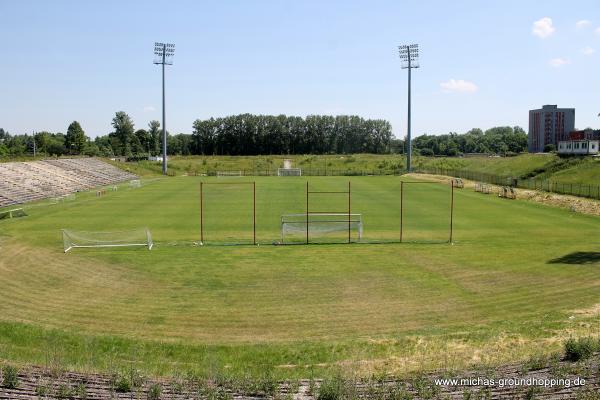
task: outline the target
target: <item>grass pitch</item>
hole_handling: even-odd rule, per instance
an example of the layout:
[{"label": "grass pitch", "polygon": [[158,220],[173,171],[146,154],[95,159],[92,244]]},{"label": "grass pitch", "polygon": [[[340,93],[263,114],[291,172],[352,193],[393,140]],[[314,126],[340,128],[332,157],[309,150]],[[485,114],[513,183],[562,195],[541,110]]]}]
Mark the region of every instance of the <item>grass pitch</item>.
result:
[{"label": "grass pitch", "polygon": [[[458,368],[474,363],[491,364],[521,359],[541,351],[559,350],[562,339],[572,334],[600,334],[600,264],[598,260],[600,219],[526,202],[501,199],[467,190],[455,190],[454,245],[443,243],[448,237],[450,188],[439,184],[411,185],[405,193],[405,244],[326,244],[307,246],[273,246],[279,239],[279,215],[305,211],[305,178],[257,177],[257,238],[261,246],[218,246],[236,239],[248,243],[252,237],[252,193],[249,186],[209,185],[205,188],[205,246],[199,246],[199,182],[234,182],[251,178],[179,177],[152,181],[137,189],[122,188],[99,198],[85,193],[73,202],[29,207],[28,217],[0,222],[0,359],[84,370],[112,370],[134,365],[150,373],[171,374],[192,371],[205,374],[272,375],[279,377],[323,376],[344,368],[361,374],[394,373],[435,368]],[[352,211],[363,215],[365,241],[394,242],[399,234],[399,177],[308,177],[312,189],[342,190],[352,183]],[[60,229],[112,231],[148,225],[156,243],[155,249],[80,249],[63,255]],[[314,202],[318,209],[345,210],[347,197],[330,195]],[[343,241],[343,234],[328,239]]]}]

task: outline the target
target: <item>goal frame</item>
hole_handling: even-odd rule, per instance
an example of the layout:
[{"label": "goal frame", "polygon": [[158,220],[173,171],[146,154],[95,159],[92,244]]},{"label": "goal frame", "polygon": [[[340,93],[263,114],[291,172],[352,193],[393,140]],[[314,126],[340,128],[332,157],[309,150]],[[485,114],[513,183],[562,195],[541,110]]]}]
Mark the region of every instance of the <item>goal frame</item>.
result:
[{"label": "goal frame", "polygon": [[[0,219],[10,219],[24,217],[29,215],[25,212],[24,208],[14,208],[12,209],[8,209],[0,212],[3,216]],[[20,215],[15,215],[15,214],[19,214]]]},{"label": "goal frame", "polygon": [[[302,176],[302,169],[300,168],[278,168],[277,172],[277,176]],[[282,171],[291,171],[298,172],[298,174],[289,174],[291,175],[286,174],[282,174]]]},{"label": "goal frame", "polygon": [[[305,210],[306,236],[306,244],[310,243],[309,233],[310,215],[313,214],[343,214],[347,215],[348,229],[347,243],[352,243],[351,232],[352,221],[351,194],[351,182],[348,180],[347,190],[343,191],[318,191],[310,190],[308,181],[306,181],[306,206]],[[310,194],[315,195],[320,195],[322,194],[329,195],[333,194],[338,195],[343,195],[347,196],[347,202],[348,206],[347,210],[333,211],[311,210],[309,204]]]},{"label": "goal frame", "polygon": [[216,171],[216,177],[242,177],[244,176],[242,171],[241,170],[237,170],[235,171]]},{"label": "goal frame", "polygon": [[[65,237],[69,235],[69,230],[65,229],[61,229],[61,232],[63,239],[64,254],[75,248],[91,248],[130,247],[146,247],[151,251],[154,244],[151,235],[150,230],[146,227],[142,228],[144,229],[146,236],[146,243],[133,243],[111,244],[82,245],[71,244],[68,248],[65,244]],[[133,230],[128,231],[101,232],[80,231],[80,233],[94,234],[105,234],[112,233],[116,234],[128,232],[132,232]]]},{"label": "goal frame", "polygon": [[200,182],[200,245],[204,245],[205,241],[204,226],[204,185],[252,185],[252,192],[253,214],[253,245],[257,245],[256,234],[256,185],[255,180],[251,182]]},{"label": "goal frame", "polygon": [[[440,183],[429,181],[401,181],[400,192],[400,226],[399,239],[400,243],[403,243],[404,221],[403,215],[404,207],[404,185],[423,184],[438,184]],[[454,207],[454,191],[455,185],[453,179],[450,183],[451,188],[450,199],[449,231],[449,237],[447,243],[453,244],[453,229]]]}]

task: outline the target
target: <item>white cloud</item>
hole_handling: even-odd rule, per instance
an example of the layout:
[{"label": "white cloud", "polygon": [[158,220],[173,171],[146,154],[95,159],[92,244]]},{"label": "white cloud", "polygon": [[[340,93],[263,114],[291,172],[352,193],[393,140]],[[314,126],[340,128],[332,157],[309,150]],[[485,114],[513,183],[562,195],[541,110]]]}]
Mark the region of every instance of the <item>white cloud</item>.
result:
[{"label": "white cloud", "polygon": [[600,35],[600,27],[599,27],[595,29],[594,32],[599,35]]},{"label": "white cloud", "polygon": [[553,67],[558,68],[570,63],[571,62],[567,59],[563,58],[554,58],[549,61],[549,64]]},{"label": "white cloud", "polygon": [[457,80],[451,78],[450,80],[440,83],[441,88],[446,92],[468,92],[472,93],[477,91],[478,89],[477,85],[472,82],[466,81],[461,79]]},{"label": "white cloud", "polygon": [[589,46],[585,46],[581,51],[581,53],[587,56],[591,55],[596,52],[595,51],[595,50]]},{"label": "white cloud", "polygon": [[591,21],[583,19],[585,20],[576,21],[576,26],[578,29],[582,29],[587,27],[591,25]]},{"label": "white cloud", "polygon": [[155,107],[151,106],[145,106],[144,108],[143,106],[143,111],[146,113],[152,112],[156,111]]},{"label": "white cloud", "polygon": [[548,37],[554,33],[555,29],[553,26],[552,19],[548,17],[545,17],[533,23],[532,34],[533,34],[543,39]]}]

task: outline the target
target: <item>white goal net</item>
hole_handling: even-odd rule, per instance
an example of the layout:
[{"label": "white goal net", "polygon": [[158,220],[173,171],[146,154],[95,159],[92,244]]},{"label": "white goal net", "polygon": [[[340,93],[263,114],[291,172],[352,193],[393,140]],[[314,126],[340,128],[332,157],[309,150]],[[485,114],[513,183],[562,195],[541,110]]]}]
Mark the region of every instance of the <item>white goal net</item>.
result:
[{"label": "white goal net", "polygon": [[0,211],[0,220],[3,219],[9,219],[27,216],[27,214],[24,210],[23,208],[17,208],[15,209],[8,210],[2,211]]},{"label": "white goal net", "polygon": [[306,238],[307,230],[309,238],[316,239],[335,233],[346,232],[350,231],[351,236],[359,240],[362,238],[363,229],[362,214],[334,213],[305,213],[301,214],[287,214],[281,216],[281,239],[283,244],[286,239],[291,239]]},{"label": "white goal net", "polygon": [[217,171],[216,174],[217,177],[241,177],[242,175],[242,171]]},{"label": "white goal net", "polygon": [[278,168],[278,176],[302,176],[302,172],[301,168]]},{"label": "white goal net", "polygon": [[136,247],[134,246],[147,247],[150,251],[153,247],[153,243],[150,231],[146,228],[134,229],[136,230],[103,232],[77,231],[62,229],[63,244],[65,253],[74,248],[93,248],[116,247]]},{"label": "white goal net", "polygon": [[139,180],[133,180],[129,181],[129,186],[132,188],[140,188],[141,186],[141,181]]}]

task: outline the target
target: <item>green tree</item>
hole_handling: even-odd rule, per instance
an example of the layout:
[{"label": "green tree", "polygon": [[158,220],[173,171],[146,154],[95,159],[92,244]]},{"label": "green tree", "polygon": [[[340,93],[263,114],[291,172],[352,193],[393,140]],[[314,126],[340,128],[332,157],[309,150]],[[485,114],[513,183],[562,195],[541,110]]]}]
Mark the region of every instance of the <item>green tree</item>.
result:
[{"label": "green tree", "polygon": [[132,143],[134,136],[134,124],[128,114],[123,111],[118,111],[112,121],[112,125],[114,129],[114,132],[110,134],[113,150],[117,155],[132,156]]},{"label": "green tree", "polygon": [[70,153],[81,154],[87,142],[87,138],[85,135],[85,133],[80,125],[78,121],[73,121],[68,127],[67,132],[65,138],[65,146]]},{"label": "green tree", "polygon": [[149,121],[148,128],[149,126],[148,132],[151,137],[151,152],[153,155],[157,155],[161,154],[161,137],[160,122],[156,120]]}]

